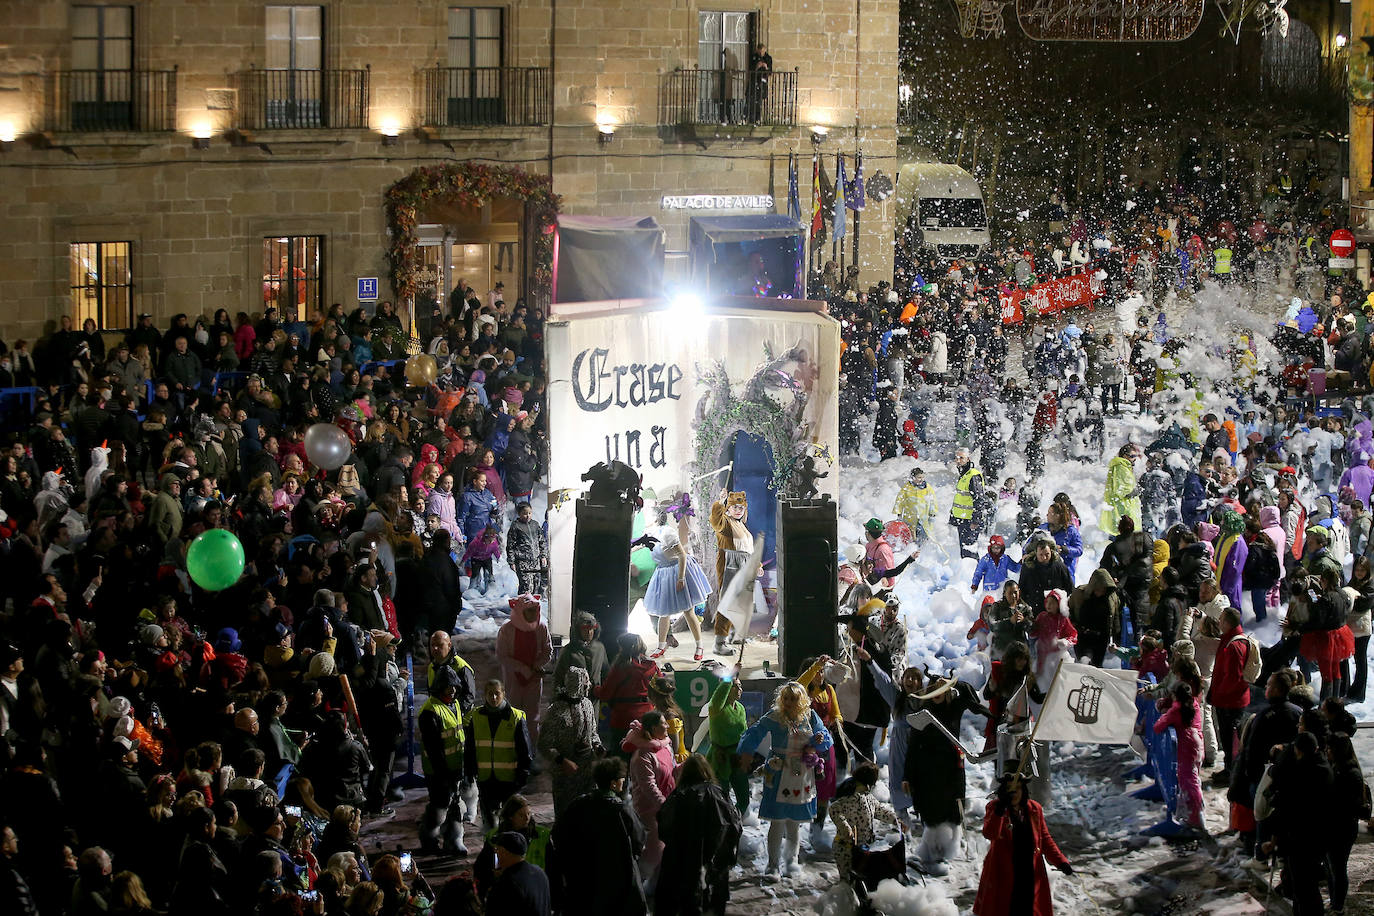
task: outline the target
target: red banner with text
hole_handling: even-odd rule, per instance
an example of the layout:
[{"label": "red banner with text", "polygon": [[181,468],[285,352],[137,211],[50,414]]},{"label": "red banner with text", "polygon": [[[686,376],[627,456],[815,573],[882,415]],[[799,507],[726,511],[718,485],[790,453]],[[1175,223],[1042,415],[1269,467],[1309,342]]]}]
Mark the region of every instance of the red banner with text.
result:
[{"label": "red banner with text", "polygon": [[1103,295],[1102,283],[1094,277],[1092,271],[1084,271],[1037,284],[1028,289],[1016,289],[1000,295],[1001,314],[1004,325],[1014,325],[1023,323],[1028,315],[1032,318],[1054,315],[1066,309],[1091,305]]}]

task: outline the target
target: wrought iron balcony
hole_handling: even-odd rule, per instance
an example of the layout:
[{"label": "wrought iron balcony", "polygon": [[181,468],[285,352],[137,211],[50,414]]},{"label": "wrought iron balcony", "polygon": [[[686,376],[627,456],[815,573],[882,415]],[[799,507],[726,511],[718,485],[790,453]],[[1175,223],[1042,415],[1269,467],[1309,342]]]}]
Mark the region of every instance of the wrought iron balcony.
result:
[{"label": "wrought iron balcony", "polygon": [[659,94],[659,124],[665,126],[692,125],[718,125],[776,127],[795,127],[798,119],[798,75],[796,71],[757,74],[744,70],[716,70],[680,69],[665,75]]},{"label": "wrought iron balcony", "polygon": [[436,67],[422,71],[423,126],[433,127],[537,126],[550,124],[552,114],[552,86],[550,69],[540,67],[512,67],[468,68]]},{"label": "wrought iron balcony", "polygon": [[56,71],[49,74],[50,91],[48,95],[47,128],[55,132],[148,132],[171,131],[176,128],[176,80],[177,70],[160,71],[140,70],[70,70]]},{"label": "wrought iron balcony", "polygon": [[370,70],[312,70],[264,69],[239,72],[237,81],[239,94],[236,127],[246,130],[364,129],[368,127]]}]

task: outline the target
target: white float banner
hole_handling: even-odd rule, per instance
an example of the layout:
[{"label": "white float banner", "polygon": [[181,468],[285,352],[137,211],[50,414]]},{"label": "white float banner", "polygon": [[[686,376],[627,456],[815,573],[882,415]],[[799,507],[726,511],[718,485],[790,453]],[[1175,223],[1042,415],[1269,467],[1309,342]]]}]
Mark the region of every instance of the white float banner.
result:
[{"label": "white float banner", "polygon": [[[647,308],[551,319],[546,327],[550,448],[549,483],[550,619],[554,632],[566,634],[571,616],[571,589],[576,497],[588,487],[580,477],[596,463],[620,459],[642,475],[644,486],[662,495],[691,489],[691,478],[727,464],[729,457],[709,456],[696,468],[697,412],[708,408],[706,387],[698,384],[698,373],[710,371],[718,359],[723,362],[737,398],[766,360],[764,343],[776,357],[797,346],[805,352],[807,362],[796,376],[809,395],[802,416],[807,438],[836,456],[838,423],[836,381],[839,354],[838,325],[825,315],[745,309],[705,313]],[[715,544],[694,544],[696,555],[708,572],[714,568]],[[830,475],[817,483],[821,491],[835,496],[836,467],[829,467]],[[699,531],[710,507],[696,504],[693,528]],[[772,397],[785,407],[793,402],[790,392],[772,389]],[[725,471],[709,487],[713,493],[728,479]],[[606,558],[608,562],[629,562],[628,558]],[[797,364],[791,363],[781,371],[797,371]]]},{"label": "white float banner", "polygon": [[1035,741],[1057,740],[1103,744],[1131,744],[1137,715],[1135,671],[1106,670],[1083,664],[1066,662],[1060,666],[1043,704],[1034,732]]}]

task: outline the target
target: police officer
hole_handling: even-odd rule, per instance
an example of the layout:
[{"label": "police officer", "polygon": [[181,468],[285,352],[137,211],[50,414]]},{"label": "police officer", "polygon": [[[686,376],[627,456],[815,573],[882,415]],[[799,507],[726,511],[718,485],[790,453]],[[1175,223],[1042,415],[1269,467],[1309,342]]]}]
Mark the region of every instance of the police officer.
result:
[{"label": "police officer", "polygon": [[464,740],[463,717],[456,700],[460,677],[452,667],[440,666],[433,676],[430,695],[418,716],[421,741],[422,763],[429,796],[420,824],[421,852],[431,855],[439,854],[441,833],[443,838],[443,853],[465,857],[468,852],[462,838],[462,802],[460,786],[464,776]]},{"label": "police officer", "polygon": [[984,488],[981,470],[974,466],[968,448],[959,448],[955,457],[956,471],[959,476],[950,513],[950,524],[957,530],[961,555],[978,559],[978,547],[982,526],[982,513],[980,509]]}]

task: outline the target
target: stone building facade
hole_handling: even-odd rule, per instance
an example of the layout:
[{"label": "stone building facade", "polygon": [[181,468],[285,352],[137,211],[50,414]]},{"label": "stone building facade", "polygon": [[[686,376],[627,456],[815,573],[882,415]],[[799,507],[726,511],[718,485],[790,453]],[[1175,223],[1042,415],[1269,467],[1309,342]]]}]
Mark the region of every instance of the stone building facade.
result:
[{"label": "stone building facade", "polygon": [[[419,167],[474,160],[551,176],[565,213],[656,216],[667,230],[670,256],[687,248],[688,211],[662,209],[664,195],[775,195],[777,212],[786,210],[788,153],[800,154],[802,211],[809,216],[812,153],[821,151],[833,176],[835,153],[863,150],[867,175],[894,170],[897,91],[897,0],[766,0],[752,7],[738,0],[506,0],[322,0],[310,5],[238,0],[35,0],[4,4],[0,62],[0,338],[38,337],[63,314],[95,317],[104,328],[124,327],[141,311],[163,324],[171,314],[253,313],[272,303],[291,309],[357,303],[357,277],[380,277],[381,298],[389,297],[384,191]],[[519,295],[530,278],[528,233],[518,201],[496,199],[479,208],[434,206],[421,214],[420,235],[435,286],[465,278],[476,288],[501,279]],[[863,280],[870,284],[891,273],[892,225],[881,204],[871,204],[863,216],[859,248]],[[765,92],[756,93],[747,70],[751,42],[765,43],[775,66]]]}]

